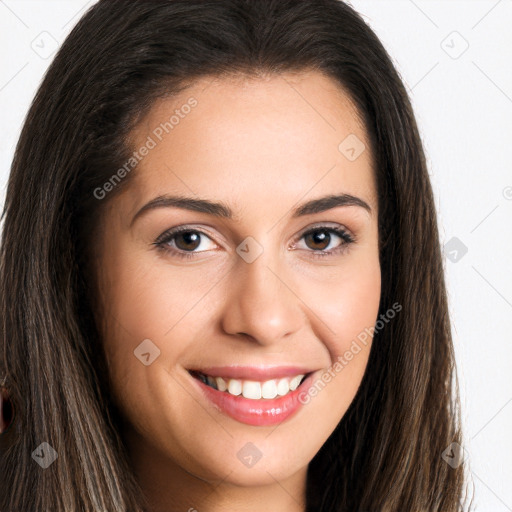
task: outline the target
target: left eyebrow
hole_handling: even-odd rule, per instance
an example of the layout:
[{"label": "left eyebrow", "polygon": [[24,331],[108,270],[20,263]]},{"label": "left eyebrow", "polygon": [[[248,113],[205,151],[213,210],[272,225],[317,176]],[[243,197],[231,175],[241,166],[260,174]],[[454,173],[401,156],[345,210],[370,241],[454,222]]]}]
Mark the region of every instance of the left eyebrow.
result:
[{"label": "left eyebrow", "polygon": [[360,198],[349,194],[339,194],[337,195],[330,195],[309,201],[301,205],[293,210],[292,217],[294,218],[306,215],[309,215],[323,212],[336,207],[343,206],[355,206],[363,208],[372,214],[372,210],[369,204]]},{"label": "left eyebrow", "polygon": [[[234,218],[233,211],[228,206],[221,202],[216,202],[204,199],[176,196],[163,195],[155,198],[147,203],[136,213],[131,221],[130,226],[145,212],[152,209],[167,207],[174,207],[209,214],[218,217],[230,219]],[[363,208],[371,214],[372,210],[369,204],[360,198],[349,194],[340,194],[336,195],[330,195],[308,201],[292,210],[292,217],[294,218],[323,212],[336,207],[345,206],[355,206]]]}]

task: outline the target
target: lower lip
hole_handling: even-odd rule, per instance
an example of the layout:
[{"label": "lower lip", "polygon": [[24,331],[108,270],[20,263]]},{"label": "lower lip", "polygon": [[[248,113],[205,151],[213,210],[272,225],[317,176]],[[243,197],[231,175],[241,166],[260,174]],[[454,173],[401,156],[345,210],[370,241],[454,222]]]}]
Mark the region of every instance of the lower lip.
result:
[{"label": "lower lip", "polygon": [[217,390],[207,385],[197,378],[191,377],[199,386],[204,396],[215,405],[223,412],[232,418],[242,423],[255,426],[263,426],[279,424],[291,416],[303,405],[299,400],[299,395],[307,392],[313,381],[313,374],[310,374],[301,384],[297,389],[284,396],[273,399],[262,399],[256,400],[244,398],[241,394],[237,396],[232,395],[227,392]]}]

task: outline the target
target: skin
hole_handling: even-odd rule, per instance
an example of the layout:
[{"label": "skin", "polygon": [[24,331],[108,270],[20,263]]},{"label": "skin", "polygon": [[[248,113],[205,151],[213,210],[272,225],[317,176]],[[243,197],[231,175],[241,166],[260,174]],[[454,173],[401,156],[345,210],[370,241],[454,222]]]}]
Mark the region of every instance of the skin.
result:
[{"label": "skin", "polygon": [[[154,511],[195,510],[202,512],[279,510],[283,512],[304,511],[307,466],[342,418],[355,395],[366,368],[371,340],[311,401],[279,426],[251,426],[230,418],[199,396],[185,368],[216,365],[296,365],[317,370],[317,378],[347,352],[354,338],[376,323],[381,289],[381,278],[378,251],[378,205],[374,171],[365,130],[350,99],[331,79],[315,71],[248,79],[244,77],[203,78],[175,97],[158,100],[131,135],[134,149],[142,146],[155,128],[193,96],[199,103],[137,166],[127,187],[108,204],[97,239],[97,269],[105,350],[115,399],[126,421],[122,429],[136,475]],[[222,202],[234,211],[233,220],[174,207],[152,208],[131,221],[143,205],[162,194],[178,194]],[[340,206],[318,213],[292,218],[292,211],[298,204],[334,193],[347,193],[367,201],[372,213],[358,206]],[[343,240],[330,231],[331,241],[317,246],[301,234],[311,227],[342,227],[356,239],[336,254]],[[186,225],[204,231],[200,246],[178,237],[168,244],[168,253],[153,244],[167,229]],[[338,145],[350,134],[355,134],[368,148],[353,162],[338,150]],[[143,339],[149,339],[161,350],[160,357],[146,367],[133,354]],[[250,235],[263,247],[263,253],[251,264],[240,257],[235,249]],[[236,457],[239,450],[250,441],[264,456],[249,469]],[[191,258],[179,258],[176,253],[190,246]],[[314,257],[323,248],[331,255]]]}]

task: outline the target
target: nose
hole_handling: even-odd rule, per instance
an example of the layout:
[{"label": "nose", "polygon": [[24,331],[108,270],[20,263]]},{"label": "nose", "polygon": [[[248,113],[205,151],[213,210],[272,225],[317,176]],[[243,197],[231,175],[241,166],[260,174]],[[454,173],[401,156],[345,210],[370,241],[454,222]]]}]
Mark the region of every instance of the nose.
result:
[{"label": "nose", "polygon": [[292,335],[304,326],[306,317],[301,306],[303,303],[293,290],[294,286],[289,272],[285,272],[283,263],[279,263],[278,258],[269,257],[265,251],[254,262],[248,263],[241,259],[236,264],[227,280],[227,293],[222,316],[222,327],[226,333],[239,336],[243,335],[262,345],[269,345],[280,342],[284,338]]}]

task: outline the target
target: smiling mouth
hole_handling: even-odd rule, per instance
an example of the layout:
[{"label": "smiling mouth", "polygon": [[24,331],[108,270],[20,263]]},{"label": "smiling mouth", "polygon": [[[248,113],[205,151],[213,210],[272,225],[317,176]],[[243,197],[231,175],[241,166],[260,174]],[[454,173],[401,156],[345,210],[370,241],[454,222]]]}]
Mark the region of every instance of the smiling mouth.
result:
[{"label": "smiling mouth", "polygon": [[214,377],[195,370],[188,370],[192,376],[206,385],[218,391],[224,392],[233,396],[242,396],[245,398],[254,400],[267,399],[273,399],[287,395],[297,389],[307,378],[313,372],[291,376],[261,381],[229,378],[225,377]]}]

